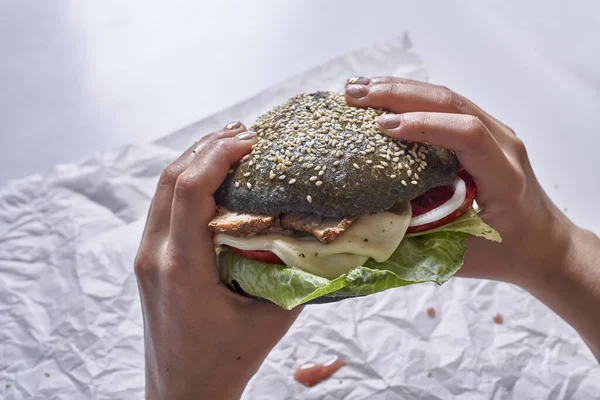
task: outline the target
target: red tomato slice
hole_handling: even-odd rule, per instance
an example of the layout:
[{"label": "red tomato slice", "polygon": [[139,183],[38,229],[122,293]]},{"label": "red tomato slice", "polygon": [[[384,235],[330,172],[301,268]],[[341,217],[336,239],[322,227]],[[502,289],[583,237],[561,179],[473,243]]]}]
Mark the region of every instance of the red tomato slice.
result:
[{"label": "red tomato slice", "polygon": [[[461,169],[458,176],[465,182],[466,190],[465,198],[462,204],[453,212],[445,217],[431,223],[409,227],[406,233],[416,233],[431,230],[447,224],[453,221],[461,216],[470,209],[474,201],[476,193],[476,186],[471,176],[466,171]],[[450,199],[454,193],[454,189],[453,185],[449,185],[431,189],[425,193],[411,201],[412,215],[414,217],[421,215],[442,205]]]},{"label": "red tomato slice", "polygon": [[411,201],[412,213],[412,217],[416,217],[440,206],[449,200],[454,195],[454,189],[453,185],[447,185],[433,188]]},{"label": "red tomato slice", "polygon": [[262,262],[270,264],[286,265],[277,255],[270,251],[262,250],[244,250],[233,247],[230,247],[231,250],[238,255],[245,258]]}]

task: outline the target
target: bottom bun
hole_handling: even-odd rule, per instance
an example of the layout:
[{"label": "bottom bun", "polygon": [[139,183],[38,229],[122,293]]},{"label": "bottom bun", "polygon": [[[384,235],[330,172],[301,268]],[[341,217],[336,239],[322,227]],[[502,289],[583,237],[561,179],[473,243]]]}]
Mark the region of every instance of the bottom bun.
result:
[{"label": "bottom bun", "polygon": [[[363,296],[322,296],[304,303],[305,304],[322,304],[342,301],[343,300],[359,297]],[[236,293],[245,297],[264,302],[275,304],[269,300],[265,299],[261,297],[251,295],[246,292],[240,285],[236,280],[232,280],[231,285],[227,285],[227,287]]]}]

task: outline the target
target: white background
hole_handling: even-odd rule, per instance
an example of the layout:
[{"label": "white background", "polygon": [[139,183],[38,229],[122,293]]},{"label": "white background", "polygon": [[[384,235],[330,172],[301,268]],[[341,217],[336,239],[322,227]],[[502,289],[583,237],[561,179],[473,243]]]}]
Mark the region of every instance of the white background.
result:
[{"label": "white background", "polygon": [[75,161],[87,155],[131,142],[143,142],[160,137],[331,58],[409,30],[417,50],[422,55],[434,81],[456,89],[513,127],[528,145],[534,167],[553,199],[579,222],[600,232],[600,213],[593,208],[600,191],[595,169],[598,164],[600,101],[600,1],[486,1],[464,0],[452,2],[398,1],[191,1],[159,2],[107,0],[99,2],[54,1],[50,2],[0,0],[0,182],[47,170],[57,163]]}]

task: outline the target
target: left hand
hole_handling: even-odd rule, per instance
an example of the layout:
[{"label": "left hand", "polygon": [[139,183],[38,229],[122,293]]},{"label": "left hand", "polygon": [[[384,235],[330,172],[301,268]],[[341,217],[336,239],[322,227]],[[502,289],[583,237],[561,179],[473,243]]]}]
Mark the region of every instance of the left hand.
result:
[{"label": "left hand", "polygon": [[231,166],[251,150],[251,146],[256,142],[256,133],[250,132],[240,123],[232,123],[225,128],[206,136],[165,169],[160,178],[135,263],[135,272],[138,279],[144,316],[146,373],[146,397],[150,399],[230,399],[239,398],[246,384],[278,341],[284,335],[301,311],[301,306],[289,312],[274,305],[245,298],[230,291],[219,280],[212,234],[206,227],[215,214],[216,207],[213,195],[224,179]]}]

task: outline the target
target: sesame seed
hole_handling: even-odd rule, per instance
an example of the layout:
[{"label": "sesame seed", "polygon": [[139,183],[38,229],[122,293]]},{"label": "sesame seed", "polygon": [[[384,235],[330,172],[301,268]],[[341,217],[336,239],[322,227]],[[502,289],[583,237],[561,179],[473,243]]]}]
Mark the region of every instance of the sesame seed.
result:
[{"label": "sesame seed", "polygon": [[419,179],[419,177],[417,173],[414,174],[414,179]]},{"label": "sesame seed", "polygon": [[325,171],[324,170],[320,170],[322,171],[319,171],[318,175],[321,176],[323,175]]},{"label": "sesame seed", "polygon": [[306,198],[309,203],[312,203],[312,197],[309,195],[308,194]]},{"label": "sesame seed", "polygon": [[384,161],[380,161],[380,164],[384,166],[385,167],[389,166],[388,165],[388,163]]},{"label": "sesame seed", "polygon": [[376,165],[375,168],[379,169],[383,169],[386,168],[381,165]]},{"label": "sesame seed", "polygon": [[248,181],[246,185],[248,189],[251,189],[252,188],[252,184],[249,182]]},{"label": "sesame seed", "polygon": [[355,163],[353,163],[353,167],[356,169],[360,169],[359,165]]},{"label": "sesame seed", "polygon": [[239,187],[239,182],[237,181],[235,181],[234,184],[236,188]]},{"label": "sesame seed", "polygon": [[393,162],[398,162],[399,161],[399,157],[395,157],[393,158],[392,159]]},{"label": "sesame seed", "polygon": [[269,179],[273,179],[277,176],[276,175],[272,170],[269,174]]},{"label": "sesame seed", "polygon": [[316,176],[312,176],[308,179],[311,181],[314,181],[318,179],[318,177]]},{"label": "sesame seed", "polygon": [[412,174],[412,170],[408,169],[410,170],[407,170],[407,175],[410,177]]},{"label": "sesame seed", "polygon": [[412,183],[410,184],[416,185],[419,183],[415,180],[414,180],[410,182]]},{"label": "sesame seed", "polygon": [[292,164],[292,162],[290,161],[286,161],[283,163],[287,166],[291,166]]},{"label": "sesame seed", "polygon": [[252,174],[249,172],[247,172],[243,174],[244,177],[248,177]]},{"label": "sesame seed", "polygon": [[250,160],[248,164],[250,165],[248,166],[252,166],[254,164],[253,160]]},{"label": "sesame seed", "polygon": [[318,181],[314,184],[316,184],[316,186],[320,186],[324,183],[322,181]]},{"label": "sesame seed", "polygon": [[412,165],[416,162],[412,159],[409,161],[410,165]]},{"label": "sesame seed", "polygon": [[296,181],[295,177],[294,179],[293,177],[289,182],[289,184],[294,184]]},{"label": "sesame seed", "polygon": [[333,165],[336,166],[337,166],[341,163],[339,162],[341,161],[338,160],[334,161]]},{"label": "sesame seed", "polygon": [[366,160],[367,165],[368,164],[372,164],[372,160],[368,159],[370,160]]},{"label": "sesame seed", "polygon": [[405,180],[401,180],[402,185],[407,186],[407,184]]},{"label": "sesame seed", "polygon": [[308,170],[309,169],[313,167],[313,165],[314,164],[310,163],[308,164],[307,165]]},{"label": "sesame seed", "polygon": [[250,157],[249,153],[248,155],[245,155],[242,159],[242,161],[247,161]]}]

